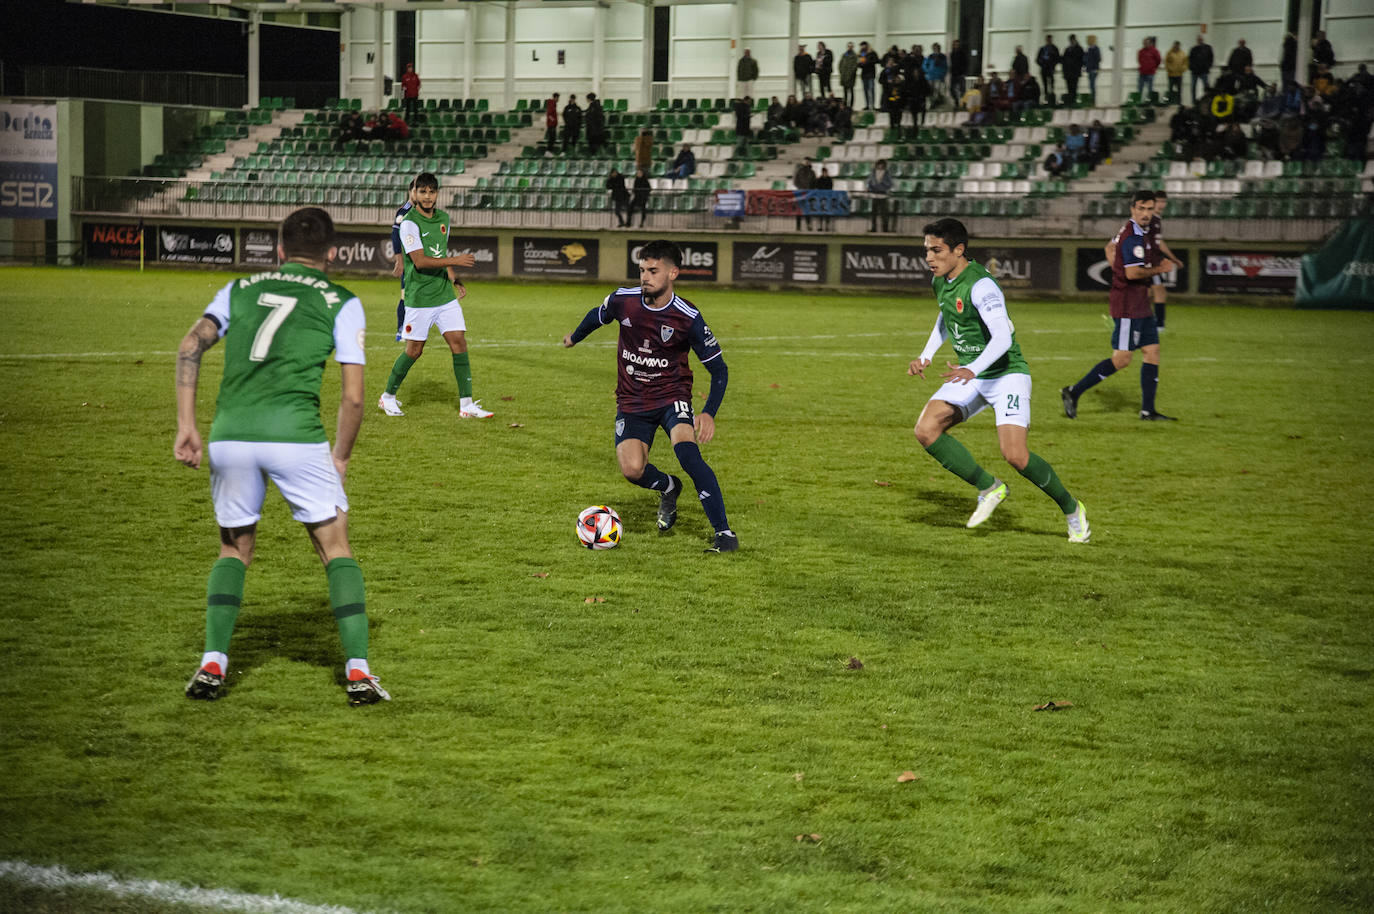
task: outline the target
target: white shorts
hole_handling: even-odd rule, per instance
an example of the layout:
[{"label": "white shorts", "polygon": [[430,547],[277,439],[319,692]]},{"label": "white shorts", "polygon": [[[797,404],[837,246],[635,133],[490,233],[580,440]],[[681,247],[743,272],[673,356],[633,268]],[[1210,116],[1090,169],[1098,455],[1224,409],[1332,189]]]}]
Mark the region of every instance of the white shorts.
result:
[{"label": "white shorts", "polygon": [[466,330],[465,319],[461,306],[456,299],[441,307],[423,308],[413,308],[406,305],[402,336],[403,340],[425,341],[428,337],[431,327],[436,325],[441,333]]},{"label": "white shorts", "polygon": [[993,379],[981,380],[976,378],[966,384],[948,381],[930,399],[946,401],[956,407],[966,421],[990,405],[994,408],[996,426],[1011,425],[1025,428],[1029,426],[1032,383],[1030,374],[1012,373]]},{"label": "white shorts", "polygon": [[213,502],[218,525],[227,529],[255,525],[260,517],[269,478],[291,508],[293,518],[304,524],[318,523],[334,518],[339,510],[348,511],[348,503],[327,442],[307,443],[216,441],[210,443],[208,451]]}]

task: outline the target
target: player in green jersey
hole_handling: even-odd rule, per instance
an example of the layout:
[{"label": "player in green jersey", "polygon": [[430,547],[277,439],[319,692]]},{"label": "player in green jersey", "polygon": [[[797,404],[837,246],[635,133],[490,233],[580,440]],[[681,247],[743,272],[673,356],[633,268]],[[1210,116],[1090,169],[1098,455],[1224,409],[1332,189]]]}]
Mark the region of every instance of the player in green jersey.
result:
[{"label": "player in green jersey", "polygon": [[[224,372],[208,445],[212,497],[220,535],[220,556],[208,579],[205,650],[200,666],[186,687],[188,698],[212,701],[220,696],[228,669],[227,651],[242,599],[246,569],[252,559],[267,479],[274,483],[306,530],[325,568],[331,604],[347,660],[344,673],[347,698],[353,706],[390,699],[368,667],[368,627],[362,571],[352,553],[347,534],[348,503],[342,485],[364,410],[364,311],[357,296],[326,278],[325,269],[337,253],[333,221],[324,209],[308,208],[295,211],[280,226],[279,268],[233,281],[223,287],[182,341],[177,355],[175,459],[197,469],[206,453],[196,422],[196,393],[202,354],[225,338]],[[320,393],[324,364],[332,350],[341,368],[341,397],[332,452],[320,415]]]},{"label": "player in green jersey", "polygon": [[1010,465],[1054,500],[1067,518],[1069,542],[1088,543],[1090,531],[1084,506],[1066,490],[1049,464],[1027,448],[1031,392],[1030,371],[1021,353],[1000,287],[985,268],[967,258],[968,231],[959,220],[945,218],[923,227],[925,252],[939,309],[932,335],[920,356],[909,364],[908,374],[921,377],[946,338],[952,339],[958,364],[949,363],[941,376],[945,382],[927,402],[914,429],[918,441],[941,465],[979,490],[977,507],[966,524],[970,529],[983,523],[1008,494],[1007,485],[980,466],[964,446],[948,434],[950,429],[992,405],[1001,453]]},{"label": "player in green jersey", "polygon": [[447,214],[437,208],[438,180],[433,174],[423,173],[415,178],[412,194],[414,205],[399,222],[398,229],[405,256],[404,278],[405,312],[402,334],[406,344],[403,353],[397,357],[378,405],[388,416],[404,416],[396,395],[410,369],[423,352],[431,327],[436,325],[451,349],[453,370],[460,393],[459,418],[490,418],[493,414],[472,398],[472,378],[465,334],[466,326],[460,302],[467,290],[458,279],[454,268],[474,266],[476,258],[469,253],[448,257],[450,223]]}]

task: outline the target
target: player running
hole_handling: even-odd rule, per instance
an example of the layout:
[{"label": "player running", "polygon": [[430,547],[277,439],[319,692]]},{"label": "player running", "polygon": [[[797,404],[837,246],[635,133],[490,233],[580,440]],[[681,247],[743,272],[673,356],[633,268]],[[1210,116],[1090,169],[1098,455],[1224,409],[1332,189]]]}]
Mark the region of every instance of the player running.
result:
[{"label": "player running", "polygon": [[396,394],[412,366],[422,355],[431,327],[436,325],[452,351],[452,364],[460,395],[459,418],[490,418],[493,414],[472,398],[472,378],[465,334],[466,325],[460,301],[467,293],[453,268],[474,266],[476,258],[470,253],[447,257],[450,224],[448,214],[437,208],[438,180],[431,172],[415,177],[412,194],[415,206],[402,217],[399,227],[400,242],[406,256],[404,275],[405,317],[402,335],[406,343],[404,351],[397,357],[378,405],[388,416],[404,416]]},{"label": "player running", "polygon": [[1067,418],[1076,419],[1078,400],[1085,392],[1131,363],[1134,349],[1142,351],[1140,419],[1146,421],[1175,421],[1173,417],[1155,411],[1155,402],[1159,376],[1160,348],[1157,326],[1149,295],[1152,277],[1170,272],[1174,267],[1172,262],[1152,265],[1146,231],[1155,210],[1155,193],[1149,190],[1140,190],[1133,195],[1130,218],[1105,249],[1112,266],[1113,278],[1109,294],[1110,312],[1113,319],[1112,352],[1109,358],[1102,360],[1074,385],[1060,390],[1063,409]]},{"label": "player running", "polygon": [[[325,269],[337,254],[333,221],[322,208],[297,209],[282,223],[278,252],[283,264],[277,269],[234,281],[222,288],[182,341],[177,356],[175,459],[197,469],[205,453],[194,413],[201,356],[223,337],[226,342],[223,374],[208,450],[212,499],[220,533],[220,557],[211,569],[207,589],[205,650],[200,666],[186,687],[187,698],[212,701],[220,696],[228,669],[227,652],[242,599],[247,566],[251,561],[268,478],[274,483],[306,530],[325,568],[331,604],[346,657],[346,692],[350,705],[364,705],[391,698],[368,668],[368,627],[362,571],[352,554],[347,533],[348,502],[342,484],[364,410],[364,310],[357,296],[326,278]],[[325,360],[332,350],[341,367],[342,389],[332,453],[321,419],[319,397]]]},{"label": "player running", "polygon": [[970,529],[983,524],[1008,494],[1008,486],[979,465],[967,448],[947,432],[992,405],[1001,453],[1011,466],[1055,501],[1065,516],[1070,543],[1089,543],[1090,530],[1084,506],[1065,489],[1050,464],[1028,449],[1032,379],[1015,337],[1002,289],[983,266],[967,258],[968,231],[960,221],[946,217],[924,227],[925,258],[930,270],[939,310],[931,336],[920,356],[909,364],[908,374],[925,378],[924,372],[945,340],[951,337],[958,364],[949,363],[941,376],[945,382],[926,403],[914,429],[918,441],[943,467],[979,490],[977,507],[965,525]]},{"label": "player running", "polygon": [[[640,253],[641,286],[620,288],[587,313],[578,327],[562,339],[565,347],[574,346],[599,327],[616,321],[620,325],[615,439],[618,464],[626,480],[660,493],[657,527],[665,533],[675,525],[682,482],[646,461],[659,426],[667,433],[679,463],[692,480],[715,535],[707,553],[737,551],[739,540],[728,524],[722,494],[714,472],[704,460],[698,447],[711,441],[715,431],[714,418],[722,402],[729,377],[720,346],[698,309],[673,291],[682,255],[677,245],[662,239],[645,244]],[[693,415],[692,398],[693,377],[689,365],[688,349],[695,352],[711,377],[709,393],[700,413]]]}]

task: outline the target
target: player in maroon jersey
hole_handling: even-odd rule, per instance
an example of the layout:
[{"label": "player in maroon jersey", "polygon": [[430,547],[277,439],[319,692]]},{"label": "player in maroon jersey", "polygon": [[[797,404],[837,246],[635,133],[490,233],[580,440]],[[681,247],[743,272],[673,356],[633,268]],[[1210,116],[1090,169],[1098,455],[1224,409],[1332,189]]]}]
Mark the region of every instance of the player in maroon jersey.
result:
[{"label": "player in maroon jersey", "polygon": [[[702,457],[699,446],[713,440],[715,429],[714,419],[726,390],[728,374],[719,343],[696,308],[673,291],[683,254],[672,241],[658,240],[646,244],[639,253],[641,285],[620,288],[587,313],[578,327],[562,339],[565,347],[573,347],[598,327],[614,322],[619,324],[617,402],[615,426],[616,455],[625,479],[661,494],[657,522],[660,531],[670,531],[677,519],[676,503],[682,488],[681,480],[648,463],[649,452],[658,428],[663,428],[684,471],[691,477],[707,517],[716,532],[708,552],[729,552],[738,550],[738,536],[730,529],[717,477]],[[711,377],[709,393],[700,413],[693,414],[689,350],[695,352]]]}]

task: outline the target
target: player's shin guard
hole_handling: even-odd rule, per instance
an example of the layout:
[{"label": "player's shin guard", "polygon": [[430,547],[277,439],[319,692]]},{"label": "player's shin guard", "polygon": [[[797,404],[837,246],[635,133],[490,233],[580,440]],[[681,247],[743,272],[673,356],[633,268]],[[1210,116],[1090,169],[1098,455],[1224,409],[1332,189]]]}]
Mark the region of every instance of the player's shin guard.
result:
[{"label": "player's shin guard", "polygon": [[924,449],[947,470],[982,491],[989,488],[996,482],[995,477],[980,466],[967,449],[957,440],[943,433],[933,443]]},{"label": "player's shin guard", "polygon": [[662,492],[666,491],[671,479],[669,475],[651,464],[646,463],[642,475],[636,480],[630,480],[641,487]]},{"label": "player's shin guard", "polygon": [[368,653],[368,625],[365,610],[365,592],[362,571],[357,561],[352,558],[341,557],[332,560],[327,564],[326,569],[331,604],[337,623],[345,658],[367,659]]},{"label": "player's shin guard", "polygon": [[471,399],[473,388],[469,357],[467,351],[452,354],[452,365],[459,392],[460,398]]},{"label": "player's shin guard", "polygon": [[1103,360],[1096,365],[1070,389],[1076,401],[1085,392],[1116,372],[1116,367],[1110,358]]},{"label": "player's shin guard", "polygon": [[385,390],[387,394],[394,395],[399,389],[410,369],[415,363],[416,359],[409,356],[403,351],[397,358],[390,373]]},{"label": "player's shin guard", "polygon": [[1063,513],[1070,514],[1077,508],[1077,501],[1068,492],[1049,463],[1035,453],[1031,452],[1026,466],[1018,471],[1022,476],[1042,490],[1057,503]]},{"label": "player's shin guard", "polygon": [[1140,378],[1142,398],[1142,411],[1149,412],[1154,412],[1159,373],[1159,364],[1142,363]]},{"label": "player's shin guard", "polygon": [[222,557],[213,564],[207,583],[205,652],[227,653],[243,594],[246,571],[244,563],[236,557]]},{"label": "player's shin guard", "polygon": [[692,480],[705,513],[714,530],[718,532],[730,529],[721,492],[715,475],[702,456],[698,446],[694,441],[676,443],[673,447],[679,463]]}]

